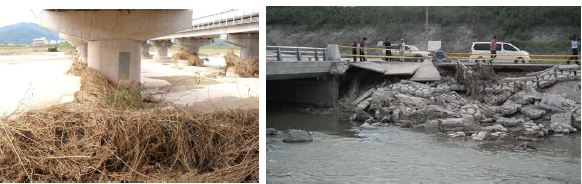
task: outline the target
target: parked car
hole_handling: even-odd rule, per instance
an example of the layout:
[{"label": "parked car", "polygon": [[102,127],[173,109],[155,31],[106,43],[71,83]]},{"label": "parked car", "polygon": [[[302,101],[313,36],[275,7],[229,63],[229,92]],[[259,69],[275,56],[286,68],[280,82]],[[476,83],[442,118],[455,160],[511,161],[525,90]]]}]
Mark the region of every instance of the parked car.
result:
[{"label": "parked car", "polygon": [[[392,44],[391,47],[391,49],[399,49],[401,50],[392,50],[392,55],[395,56],[401,56],[400,54],[402,51],[404,55],[402,56],[411,57],[417,57],[417,59],[405,59],[406,61],[410,61],[410,60],[418,62],[420,62],[424,61],[425,58],[422,57],[430,57],[431,55],[431,53],[427,51],[423,51],[419,49],[415,46],[411,45],[404,45],[404,50],[401,49],[403,48],[399,48],[399,45],[397,44]],[[384,51],[383,54],[385,53]]]},{"label": "parked car", "polygon": [[[529,52],[521,50],[510,43],[501,42],[497,42],[496,50],[498,55],[494,58],[493,62],[500,62],[529,63],[530,59]],[[491,56],[490,49],[490,42],[473,42],[471,49],[471,54],[469,60],[477,62],[484,62],[489,60]]]}]

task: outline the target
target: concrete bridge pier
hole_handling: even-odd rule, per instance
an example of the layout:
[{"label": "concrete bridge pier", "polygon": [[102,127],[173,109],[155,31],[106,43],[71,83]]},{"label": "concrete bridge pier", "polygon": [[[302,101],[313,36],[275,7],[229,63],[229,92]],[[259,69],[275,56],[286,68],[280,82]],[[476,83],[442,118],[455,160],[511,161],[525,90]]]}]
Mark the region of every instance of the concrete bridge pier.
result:
[{"label": "concrete bridge pier", "polygon": [[[95,69],[101,73],[111,81],[116,82],[124,86],[129,86],[140,82],[141,57],[142,53],[141,49],[143,41],[184,30],[191,27],[192,15],[192,11],[188,10],[56,10],[44,10],[40,12],[39,21],[42,26],[70,36],[87,41],[87,59],[88,67]],[[162,44],[163,51],[163,56],[167,56],[167,45],[172,43],[168,40]]]},{"label": "concrete bridge pier", "polygon": [[174,44],[169,40],[156,40],[155,39],[154,44],[157,48],[157,55],[154,56],[153,59],[155,62],[159,62],[163,63],[166,62],[170,62],[171,58],[168,55],[168,47],[172,46]]},{"label": "concrete bridge pier", "polygon": [[209,44],[212,40],[212,38],[192,38],[185,37],[187,38],[178,38],[175,40],[177,45],[179,45],[186,48],[190,53],[198,54],[199,50],[200,47]]},{"label": "concrete bridge pier", "polygon": [[118,40],[109,40],[89,41],[88,48],[89,53],[88,56],[89,61],[88,63],[88,67],[95,69],[99,71],[110,79],[115,79],[123,84],[127,84],[133,81],[139,81],[141,68],[140,65],[141,59],[140,52],[141,44],[139,41],[128,39],[122,39]]},{"label": "concrete bridge pier", "polygon": [[88,57],[88,43],[85,42],[75,46],[77,51],[79,55],[80,61],[83,63],[87,63]]},{"label": "concrete bridge pier", "polygon": [[240,53],[240,57],[243,59],[252,57],[259,56],[259,34],[257,33],[231,33],[233,34],[228,34],[227,39],[226,41],[239,47],[241,47]]},{"label": "concrete bridge pier", "polygon": [[143,41],[141,47],[142,54],[141,57],[143,59],[152,59],[152,55],[149,54],[149,49],[151,45],[149,44],[145,41]]}]

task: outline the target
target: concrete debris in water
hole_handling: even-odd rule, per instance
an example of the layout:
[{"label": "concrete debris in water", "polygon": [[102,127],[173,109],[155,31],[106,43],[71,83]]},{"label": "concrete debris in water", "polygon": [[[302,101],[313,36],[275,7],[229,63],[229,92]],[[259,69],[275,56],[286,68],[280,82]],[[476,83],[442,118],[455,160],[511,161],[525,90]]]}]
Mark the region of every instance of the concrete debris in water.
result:
[{"label": "concrete debris in water", "polygon": [[383,84],[367,90],[355,100],[350,101],[353,108],[354,114],[351,119],[355,121],[366,122],[360,127],[367,127],[371,128],[386,125],[393,125],[443,133],[450,137],[459,137],[470,136],[472,140],[492,140],[507,137],[513,137],[519,140],[534,141],[555,133],[570,133],[580,131],[580,104],[561,95],[546,94],[537,91],[562,81],[575,80],[580,80],[579,71],[567,73],[557,73],[558,77],[552,76],[552,70],[545,70],[536,74],[541,76],[540,83],[533,82],[522,79],[511,78],[486,81],[481,86],[472,86],[470,89],[478,92],[470,97],[458,94],[467,87],[458,87],[454,80],[432,84],[427,84],[404,80],[397,83]]},{"label": "concrete debris in water", "polygon": [[571,126],[571,113],[558,113],[551,116],[551,122],[550,126],[551,130],[552,130],[557,133],[565,133],[576,132],[577,130]]},{"label": "concrete debris in water", "polygon": [[308,142],[313,141],[313,139],[311,133],[303,130],[299,130],[292,129],[288,130],[284,137],[283,142]]},{"label": "concrete debris in water", "polygon": [[268,136],[272,136],[280,134],[281,133],[277,130],[273,128],[267,128],[267,129],[266,131]]}]

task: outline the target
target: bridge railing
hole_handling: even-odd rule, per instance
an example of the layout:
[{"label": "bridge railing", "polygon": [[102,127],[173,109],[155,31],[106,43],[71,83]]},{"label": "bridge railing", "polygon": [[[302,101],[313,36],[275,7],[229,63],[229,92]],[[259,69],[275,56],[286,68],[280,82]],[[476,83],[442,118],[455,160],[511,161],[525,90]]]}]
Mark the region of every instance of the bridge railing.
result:
[{"label": "bridge railing", "polygon": [[[280,46],[267,46],[267,60],[284,61],[287,57],[287,60],[300,61],[325,61],[327,50],[326,48],[302,47]],[[288,59],[292,57],[294,59]]]},{"label": "bridge railing", "polygon": [[233,10],[235,9],[227,11],[218,13],[201,17],[196,18],[192,20],[192,30],[203,29],[226,26],[229,25],[233,25],[246,23],[257,22],[259,21],[259,11],[253,11],[247,12],[249,11]]}]

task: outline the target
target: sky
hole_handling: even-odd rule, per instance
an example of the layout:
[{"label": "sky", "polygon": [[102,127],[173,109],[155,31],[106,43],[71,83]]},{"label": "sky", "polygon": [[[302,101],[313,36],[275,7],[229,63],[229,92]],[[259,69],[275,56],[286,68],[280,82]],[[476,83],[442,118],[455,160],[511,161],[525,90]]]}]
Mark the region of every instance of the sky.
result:
[{"label": "sky", "polygon": [[37,22],[35,15],[32,13],[30,9],[7,9],[9,8],[1,10],[0,13],[0,27],[2,27],[8,25],[15,24],[21,22]]},{"label": "sky", "polygon": [[[22,22],[30,22],[37,23],[36,16],[32,13],[31,9],[24,9],[13,8],[9,9],[3,9],[0,13],[0,27],[1,27]],[[203,8],[197,9],[193,9],[193,18],[199,17],[226,11],[233,8],[223,8],[225,7],[217,8]],[[246,12],[254,11],[251,9],[242,9],[239,8],[239,10]]]}]

